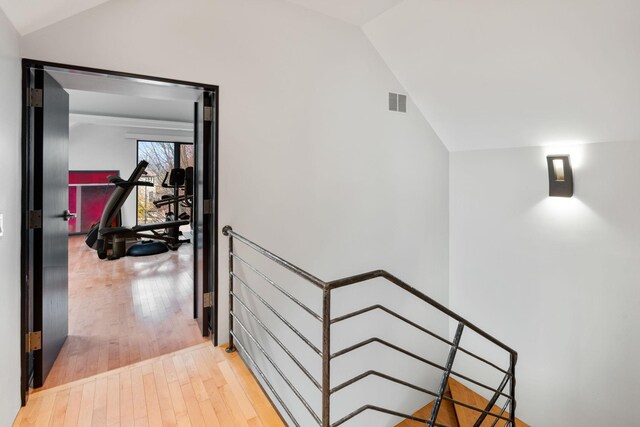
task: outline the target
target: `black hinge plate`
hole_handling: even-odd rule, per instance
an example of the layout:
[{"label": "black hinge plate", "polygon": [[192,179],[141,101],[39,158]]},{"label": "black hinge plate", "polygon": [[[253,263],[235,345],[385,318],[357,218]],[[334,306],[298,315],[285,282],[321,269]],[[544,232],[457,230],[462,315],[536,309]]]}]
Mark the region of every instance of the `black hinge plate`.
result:
[{"label": "black hinge plate", "polygon": [[29,105],[30,107],[41,108],[43,107],[43,93],[42,89],[38,89],[32,88],[29,91]]},{"label": "black hinge plate", "polygon": [[42,228],[42,211],[40,210],[33,210],[29,211],[29,216],[28,220],[29,224],[29,229],[38,229]]}]

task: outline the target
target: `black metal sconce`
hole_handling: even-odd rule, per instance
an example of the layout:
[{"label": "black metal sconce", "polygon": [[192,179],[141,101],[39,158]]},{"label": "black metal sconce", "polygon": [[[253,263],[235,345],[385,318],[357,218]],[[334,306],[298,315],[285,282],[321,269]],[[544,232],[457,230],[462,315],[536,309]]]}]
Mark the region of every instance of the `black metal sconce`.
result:
[{"label": "black metal sconce", "polygon": [[573,175],[569,155],[551,155],[547,157],[549,181],[549,196],[556,197],[572,197],[574,192]]}]

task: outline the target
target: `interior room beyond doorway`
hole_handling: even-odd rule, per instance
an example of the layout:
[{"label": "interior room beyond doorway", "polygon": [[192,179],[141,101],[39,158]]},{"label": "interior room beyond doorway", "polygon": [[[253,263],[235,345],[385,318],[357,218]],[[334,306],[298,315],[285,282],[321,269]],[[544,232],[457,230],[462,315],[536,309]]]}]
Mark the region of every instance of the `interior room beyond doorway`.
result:
[{"label": "interior room beyond doorway", "polygon": [[[27,336],[39,334],[44,338],[39,348],[29,346],[23,366],[24,391],[48,389],[157,357],[215,339],[211,302],[205,305],[205,296],[210,296],[216,263],[211,246],[216,206],[213,190],[215,135],[213,108],[217,87],[95,70],[24,62],[31,83],[25,142],[35,161],[27,166],[24,179],[29,183],[25,198],[29,211],[41,205],[43,224],[25,230],[26,271],[33,272],[33,290],[24,294]],[[43,248],[55,248],[57,276],[48,276],[50,254],[39,256]],[[52,228],[43,218],[57,226],[55,235],[40,232]],[[53,146],[59,155],[53,160],[48,154]],[[42,179],[44,169],[53,179]],[[41,102],[32,101],[39,90]],[[55,200],[57,206],[49,208],[49,200]]]},{"label": "interior room beyond doorway", "polygon": [[115,262],[101,261],[96,257],[95,252],[86,247],[83,236],[71,236],[69,242],[69,336],[42,388],[46,389],[162,355],[203,342],[204,338],[192,316],[193,307],[192,247],[185,245],[176,250],[150,257],[126,257]]}]

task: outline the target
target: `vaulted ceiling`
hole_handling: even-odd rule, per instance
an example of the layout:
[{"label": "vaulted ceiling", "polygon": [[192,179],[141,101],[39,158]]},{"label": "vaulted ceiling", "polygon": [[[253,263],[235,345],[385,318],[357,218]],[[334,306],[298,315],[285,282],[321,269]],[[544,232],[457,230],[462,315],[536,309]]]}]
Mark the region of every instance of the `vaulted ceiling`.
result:
[{"label": "vaulted ceiling", "polygon": [[401,3],[404,0],[287,0],[291,2],[315,11],[347,22],[356,25],[361,26],[372,20],[386,11]]},{"label": "vaulted ceiling", "polygon": [[21,35],[24,35],[42,28],[94,7],[109,0],[0,0],[0,7],[8,17]]},{"label": "vaulted ceiling", "polygon": [[[640,141],[640,24],[640,0],[289,0],[281,0],[345,21],[361,28],[450,151],[582,142]],[[105,2],[107,0],[0,0],[0,5],[22,35]]]},{"label": "vaulted ceiling", "polygon": [[480,149],[578,142],[640,141],[640,0],[406,0],[363,27],[364,31],[421,110],[423,114],[450,150]]}]

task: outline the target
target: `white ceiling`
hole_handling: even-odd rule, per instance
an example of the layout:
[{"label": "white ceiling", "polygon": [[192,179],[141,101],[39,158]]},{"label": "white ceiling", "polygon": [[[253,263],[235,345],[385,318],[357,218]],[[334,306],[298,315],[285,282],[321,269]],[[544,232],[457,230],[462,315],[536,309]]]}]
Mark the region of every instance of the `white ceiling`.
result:
[{"label": "white ceiling", "polygon": [[[582,142],[640,141],[640,24],[640,0],[537,0],[533,1],[495,0],[283,0],[362,27],[365,33],[450,151]],[[0,0],[0,6],[23,34],[100,4],[106,0]]]},{"label": "white ceiling", "polygon": [[21,35],[24,35],[60,21],[81,12],[92,8],[100,4],[104,3],[109,0],[0,0],[0,7],[8,17]]},{"label": "white ceiling", "polygon": [[356,25],[361,26],[370,21],[391,8],[401,3],[404,0],[287,0],[291,2],[321,13]]},{"label": "white ceiling", "polygon": [[196,88],[145,79],[139,79],[123,78],[111,75],[104,75],[92,72],[84,72],[65,70],[53,67],[46,67],[47,71],[66,89],[117,95],[125,95],[131,97],[145,98],[172,101],[186,101],[192,103],[198,99],[202,91]]},{"label": "white ceiling", "polygon": [[164,100],[122,95],[66,89],[69,94],[70,112],[74,114],[143,119],[189,123],[193,124],[194,116],[194,102]]},{"label": "white ceiling", "polygon": [[640,141],[640,0],[546,0],[524,1],[502,0],[406,0],[365,26],[365,32],[447,147],[452,150],[463,150],[583,142]]},{"label": "white ceiling", "polygon": [[[110,0],[0,0],[0,7],[8,17],[21,35],[27,34],[109,1]],[[285,0],[287,1],[358,26],[365,24],[405,0]]]}]

